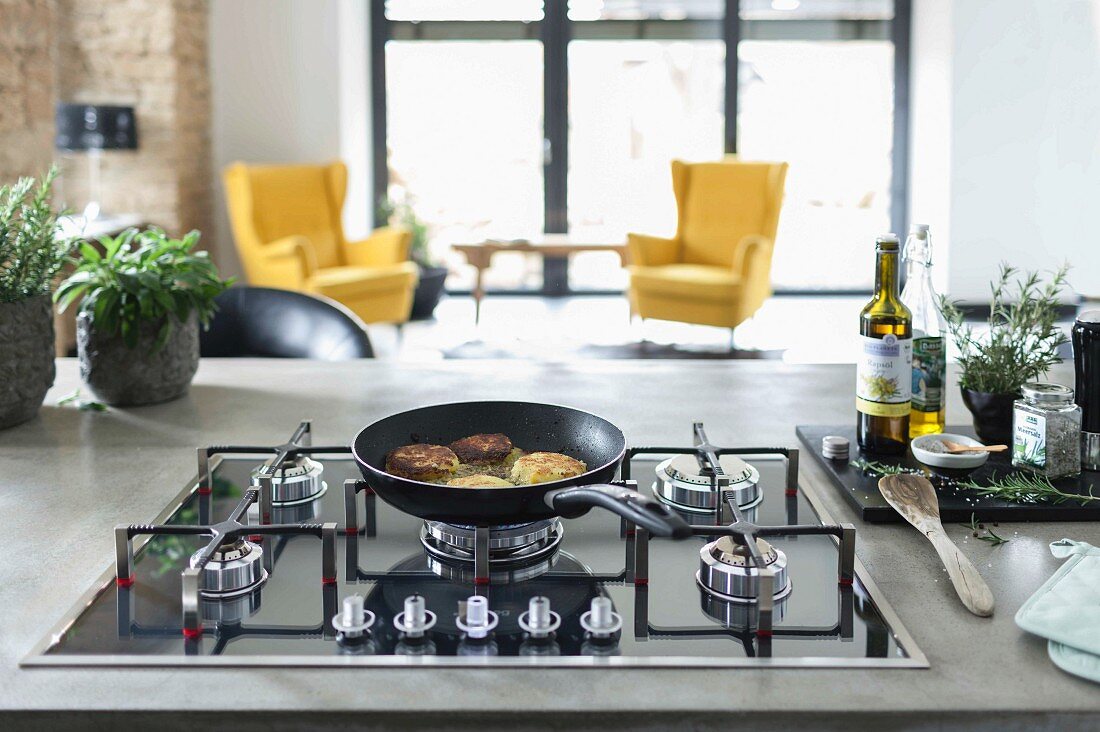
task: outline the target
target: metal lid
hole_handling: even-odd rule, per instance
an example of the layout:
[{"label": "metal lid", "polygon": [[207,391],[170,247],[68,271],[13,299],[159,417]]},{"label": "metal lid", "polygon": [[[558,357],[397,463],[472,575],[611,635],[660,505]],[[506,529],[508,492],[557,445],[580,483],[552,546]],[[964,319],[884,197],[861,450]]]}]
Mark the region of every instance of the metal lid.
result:
[{"label": "metal lid", "polygon": [[1072,401],[1074,394],[1073,389],[1062,385],[1046,382],[1034,382],[1025,384],[1020,388],[1024,399],[1035,402],[1052,403]]},{"label": "metal lid", "polygon": [[1094,325],[1100,325],[1100,309],[1096,309],[1083,312],[1077,316],[1076,321],[1081,324]]}]

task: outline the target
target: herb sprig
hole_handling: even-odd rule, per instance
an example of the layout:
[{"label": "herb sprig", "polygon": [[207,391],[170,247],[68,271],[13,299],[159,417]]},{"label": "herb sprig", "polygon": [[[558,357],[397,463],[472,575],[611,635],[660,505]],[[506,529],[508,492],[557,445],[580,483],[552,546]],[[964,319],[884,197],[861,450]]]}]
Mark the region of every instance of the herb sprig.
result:
[{"label": "herb sprig", "polygon": [[919,474],[921,471],[901,465],[893,465],[867,459],[863,458],[859,458],[849,463],[850,467],[858,469],[875,476],[906,474]]},{"label": "herb sprig", "polygon": [[942,297],[940,304],[953,340],[959,351],[960,386],[975,391],[1004,394],[1017,393],[1023,384],[1036,379],[1062,360],[1058,349],[1068,341],[1057,323],[1062,292],[1069,287],[1067,281],[1068,263],[1052,273],[1048,282],[1043,284],[1039,273],[1021,271],[1002,262],[998,278],[991,283],[990,315],[984,328],[976,331],[966,320],[965,313],[959,304]]},{"label": "herb sprig", "polygon": [[1032,503],[1047,502],[1058,504],[1068,501],[1077,501],[1084,505],[1091,501],[1100,501],[1100,496],[1095,496],[1090,488],[1087,494],[1068,493],[1057,488],[1046,477],[1027,473],[1013,473],[1000,478],[993,478],[988,485],[981,485],[971,480],[958,483],[959,487],[972,489],[984,497],[992,497],[1020,503]]},{"label": "herb sprig", "polygon": [[58,400],[58,406],[64,406],[72,403],[79,411],[94,411],[101,412],[107,410],[107,406],[99,402],[84,398],[81,393],[81,389],[77,388],[73,393]]},{"label": "herb sprig", "polygon": [[974,513],[971,513],[971,520],[969,524],[962,524],[960,525],[971,530],[974,537],[981,541],[984,541],[996,546],[1006,543],[1011,540],[1000,536],[991,529],[987,528],[985,524],[978,522]]},{"label": "herb sprig", "polygon": [[55,276],[64,263],[72,245],[72,241],[59,235],[58,217],[63,213],[53,209],[50,199],[52,187],[58,171],[52,167],[38,182],[33,178],[21,178],[13,185],[0,186],[0,302],[15,302],[49,292]]}]

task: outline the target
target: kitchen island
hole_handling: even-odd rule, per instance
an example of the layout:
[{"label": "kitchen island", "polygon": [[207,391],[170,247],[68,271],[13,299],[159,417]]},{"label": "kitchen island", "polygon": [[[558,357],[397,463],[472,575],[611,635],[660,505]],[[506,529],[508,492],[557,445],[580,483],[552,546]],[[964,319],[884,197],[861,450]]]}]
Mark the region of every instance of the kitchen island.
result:
[{"label": "kitchen island", "polygon": [[[98,413],[55,404],[79,385],[75,360],[60,360],[57,380],[38,419],[0,434],[0,507],[8,524],[0,536],[0,572],[6,615],[0,627],[0,723],[6,729],[99,729],[140,725],[168,729],[477,728],[664,729],[689,722],[695,729],[1100,729],[1100,688],[1055,669],[1046,656],[1046,642],[1021,632],[1011,619],[1017,608],[1058,566],[1046,545],[1065,536],[1100,544],[1097,524],[1002,524],[997,531],[1012,540],[997,548],[971,539],[966,528],[948,526],[948,531],[987,579],[998,605],[993,619],[976,618],[964,610],[927,542],[907,525],[871,525],[859,521],[811,459],[801,460],[802,482],[812,487],[836,520],[856,523],[859,557],[931,664],[927,670],[837,669],[310,669],[19,668],[18,663],[112,561],[114,524],[152,520],[195,470],[195,446],[227,441],[263,444],[277,441],[302,418],[312,419],[317,443],[347,443],[364,424],[393,412],[434,402],[494,398],[561,402],[599,413],[622,427],[631,443],[683,444],[692,421],[704,420],[715,443],[796,445],[795,424],[835,424],[853,417],[851,366],[790,366],[774,362],[589,362],[558,364],[500,361],[403,364],[369,361],[333,364],[299,361],[203,360],[189,397],[168,404]],[[948,421],[965,422],[968,415],[952,391]]]}]

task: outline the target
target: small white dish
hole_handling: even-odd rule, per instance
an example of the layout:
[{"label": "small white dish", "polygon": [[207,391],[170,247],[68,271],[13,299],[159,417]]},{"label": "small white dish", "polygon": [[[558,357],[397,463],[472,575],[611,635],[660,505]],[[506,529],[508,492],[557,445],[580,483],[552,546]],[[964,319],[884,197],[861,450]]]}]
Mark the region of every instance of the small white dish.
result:
[{"label": "small white dish", "polygon": [[984,446],[982,443],[970,437],[956,434],[943,433],[923,435],[912,440],[910,446],[914,457],[919,461],[930,466],[951,469],[972,469],[983,465],[988,459],[989,453],[985,452],[953,454],[944,452],[931,452],[926,448],[932,443],[947,440],[970,446]]}]

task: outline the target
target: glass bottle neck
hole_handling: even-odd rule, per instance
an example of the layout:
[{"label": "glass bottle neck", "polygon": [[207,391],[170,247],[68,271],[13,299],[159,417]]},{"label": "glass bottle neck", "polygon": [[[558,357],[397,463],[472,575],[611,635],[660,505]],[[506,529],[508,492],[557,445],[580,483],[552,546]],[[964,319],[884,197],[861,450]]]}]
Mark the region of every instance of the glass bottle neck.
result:
[{"label": "glass bottle neck", "polygon": [[898,250],[883,250],[879,249],[877,253],[874,295],[875,299],[880,300],[888,299],[897,300],[899,291],[898,274]]}]

